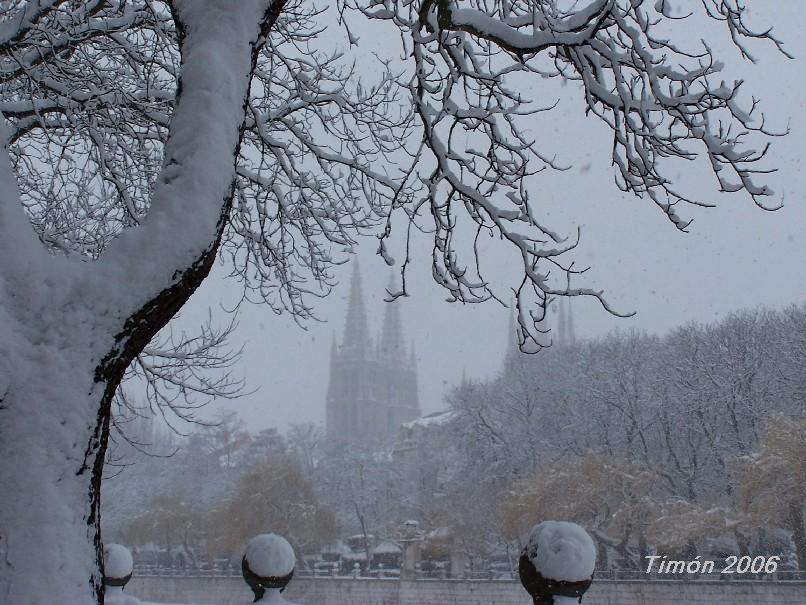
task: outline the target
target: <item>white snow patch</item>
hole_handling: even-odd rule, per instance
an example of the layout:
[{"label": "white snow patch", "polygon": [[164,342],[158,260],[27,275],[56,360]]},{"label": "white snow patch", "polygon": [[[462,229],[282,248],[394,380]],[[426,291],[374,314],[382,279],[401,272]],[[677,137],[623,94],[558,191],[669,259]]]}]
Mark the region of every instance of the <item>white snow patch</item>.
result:
[{"label": "white snow patch", "polygon": [[386,540],[377,545],[373,550],[373,554],[398,554],[402,552],[402,547],[398,544],[392,541]]},{"label": "white snow patch", "polygon": [[295,604],[285,600],[282,596],[279,589],[271,589],[266,591],[265,595],[256,603],[261,603],[265,605],[295,605]]},{"label": "white snow patch", "polygon": [[142,605],[139,599],[123,592],[122,587],[112,587],[106,586],[104,600],[105,605]]},{"label": "white snow patch", "polygon": [[575,597],[562,596],[558,595],[554,595],[553,598],[554,605],[579,605],[579,599]]},{"label": "white snow patch", "polygon": [[[143,601],[142,600],[141,605],[180,605],[178,604],[174,604],[160,603],[147,601]],[[186,605],[202,605],[200,604],[183,604]]]},{"label": "white snow patch", "polygon": [[114,543],[109,543],[104,546],[104,569],[106,577],[118,579],[124,578],[131,574],[133,569],[133,561],[131,553],[125,546]]},{"label": "white snow patch", "polygon": [[451,421],[455,416],[455,412],[452,410],[444,410],[429,414],[402,424],[401,426],[406,429],[426,428],[428,427],[444,425]]},{"label": "white snow patch", "polygon": [[545,578],[549,579],[574,582],[589,579],[593,574],[596,557],[596,550],[593,540],[581,526],[568,522],[546,521],[535,526],[531,531],[527,545],[527,555],[537,571]]},{"label": "white snow patch", "polygon": [[262,577],[282,577],[291,573],[294,569],[296,560],[293,548],[284,538],[275,534],[262,534],[253,538],[247,545],[245,556],[250,570],[255,574]]}]

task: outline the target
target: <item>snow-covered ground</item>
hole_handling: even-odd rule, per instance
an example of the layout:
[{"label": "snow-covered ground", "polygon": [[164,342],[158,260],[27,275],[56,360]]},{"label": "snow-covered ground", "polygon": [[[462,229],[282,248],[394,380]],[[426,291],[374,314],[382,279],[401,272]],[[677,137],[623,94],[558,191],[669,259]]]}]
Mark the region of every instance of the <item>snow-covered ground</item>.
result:
[{"label": "snow-covered ground", "polygon": [[[174,605],[172,604],[167,604],[151,602],[141,601],[141,605]],[[203,605],[201,604],[190,604],[193,605]],[[211,605],[209,604],[203,604],[206,605]]]}]

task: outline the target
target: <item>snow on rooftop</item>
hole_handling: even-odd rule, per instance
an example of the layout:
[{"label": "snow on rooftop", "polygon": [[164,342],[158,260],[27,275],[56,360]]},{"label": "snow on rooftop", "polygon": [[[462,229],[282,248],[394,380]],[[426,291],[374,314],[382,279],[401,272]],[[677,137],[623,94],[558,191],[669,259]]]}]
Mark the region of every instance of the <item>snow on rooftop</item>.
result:
[{"label": "snow on rooftop", "polygon": [[455,414],[453,410],[443,410],[441,411],[432,413],[402,424],[403,429],[408,429],[423,428],[442,425],[447,423],[454,418]]},{"label": "snow on rooftop", "polygon": [[443,526],[444,527],[439,527],[432,530],[427,533],[426,538],[430,540],[434,540],[449,539],[451,536],[451,532],[450,528]]},{"label": "snow on rooftop", "polygon": [[346,554],[352,552],[348,545],[341,540],[337,540],[327,544],[321,549],[321,554]]},{"label": "snow on rooftop", "polygon": [[373,554],[397,554],[403,551],[402,550],[401,546],[394,542],[387,540],[378,544],[373,550]]},{"label": "snow on rooftop", "polygon": [[593,574],[596,557],[596,550],[593,540],[583,528],[575,523],[551,521],[545,521],[532,528],[526,548],[527,555],[537,571],[545,578],[556,580],[575,582],[589,579]]}]

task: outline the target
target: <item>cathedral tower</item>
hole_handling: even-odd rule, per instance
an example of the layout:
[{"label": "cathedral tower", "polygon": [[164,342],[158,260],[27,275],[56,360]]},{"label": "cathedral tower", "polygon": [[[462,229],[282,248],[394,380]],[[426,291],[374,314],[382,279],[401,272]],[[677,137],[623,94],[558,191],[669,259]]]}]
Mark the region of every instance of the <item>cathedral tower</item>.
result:
[{"label": "cathedral tower", "polygon": [[[562,347],[574,346],[577,341],[570,297],[560,297],[554,299],[549,305],[543,318],[538,326],[538,330],[546,331],[547,334],[550,329],[550,338],[546,338],[553,346]],[[526,357],[520,350],[517,335],[518,329],[516,311],[514,307],[509,320],[508,338],[503,367],[505,373],[515,371]],[[557,316],[552,318],[553,313]]]},{"label": "cathedral tower", "polygon": [[408,351],[405,345],[399,302],[385,303],[382,327],[377,343],[372,343],[363,296],[360,272],[356,263],[352,276],[345,326],[341,346],[334,340],[331,350],[330,375],[326,404],[326,423],[328,438],[338,442],[382,445],[391,443],[397,435],[400,425],[419,416],[417,380],[413,351]]}]

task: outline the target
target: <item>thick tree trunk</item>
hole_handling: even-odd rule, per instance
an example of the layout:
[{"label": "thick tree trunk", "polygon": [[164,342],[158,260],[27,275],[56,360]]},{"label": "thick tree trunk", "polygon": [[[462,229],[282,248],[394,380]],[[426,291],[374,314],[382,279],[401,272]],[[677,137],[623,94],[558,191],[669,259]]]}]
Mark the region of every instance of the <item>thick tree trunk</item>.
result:
[{"label": "thick tree trunk", "polygon": [[[116,344],[101,360],[93,355],[93,339],[77,330],[73,335],[59,333],[51,343],[47,331],[34,330],[35,336],[45,340],[14,339],[12,347],[0,342],[0,356],[16,357],[0,406],[0,485],[2,489],[0,512],[0,603],[50,604],[58,594],[58,602],[74,604],[99,602],[101,597],[100,488],[110,423],[112,399],[128,364],[189,298],[210,270],[223,228],[223,215],[212,243],[191,266],[181,273],[177,282],[128,319],[117,335],[102,339]],[[92,332],[92,328],[66,314],[61,321]]]},{"label": "thick tree trunk", "polygon": [[[107,328],[106,337],[87,323],[86,303],[69,293],[52,304],[41,300],[35,313],[16,303],[17,293],[9,293],[9,284],[0,283],[0,305],[5,312],[5,340],[0,343],[4,389],[0,406],[0,480],[2,504],[0,508],[0,603],[51,604],[56,597],[59,602],[74,604],[99,602],[101,598],[100,486],[109,431],[112,398],[129,363],[195,291],[209,271],[218,246],[228,202],[222,200],[222,216],[209,246],[200,253],[196,262],[177,275],[176,281],[126,321],[117,334]],[[106,355],[97,354],[99,341],[109,343]],[[43,326],[31,327],[36,318],[41,318]],[[49,317],[60,319],[49,324]]]},{"label": "thick tree trunk", "polygon": [[53,603],[55,595],[63,603],[88,603],[96,601],[101,582],[98,562],[98,493],[104,440],[94,439],[107,428],[97,427],[98,409],[103,393],[93,383],[92,367],[79,368],[51,355],[36,356],[36,344],[29,351],[17,351],[13,354],[33,354],[39,376],[27,375],[25,383],[14,381],[4,398],[0,421],[0,484],[3,492],[0,512],[0,602],[12,604],[36,604]]},{"label": "thick tree trunk", "polygon": [[42,252],[35,237],[16,236],[30,226],[12,198],[13,183],[7,153],[0,160],[0,255],[18,254],[20,262],[0,266],[0,603],[14,605],[88,604],[101,602],[100,483],[109,428],[111,400],[127,366],[184,304],[210,271],[228,215],[252,69],[267,33],[284,4],[282,0],[175,0],[172,6],[181,36],[182,68],[180,91],[166,149],[166,166],[155,187],[151,213],[144,225],[123,234],[97,263],[69,262]]}]

